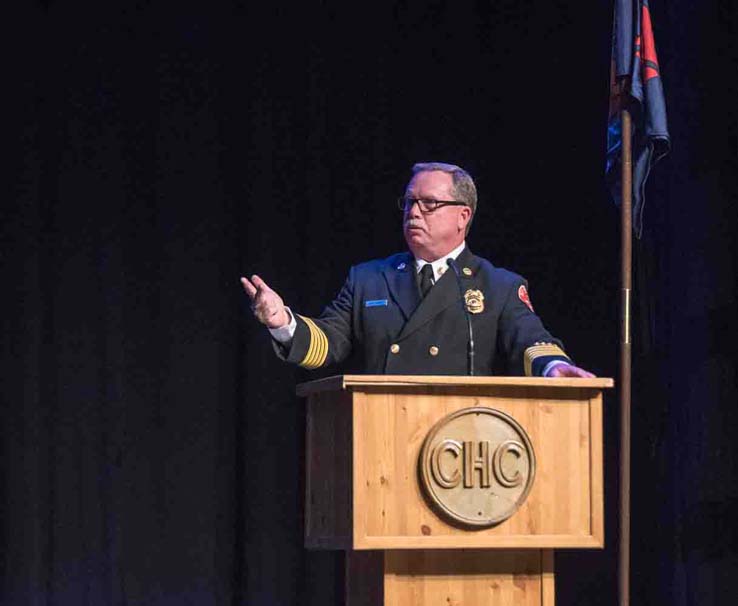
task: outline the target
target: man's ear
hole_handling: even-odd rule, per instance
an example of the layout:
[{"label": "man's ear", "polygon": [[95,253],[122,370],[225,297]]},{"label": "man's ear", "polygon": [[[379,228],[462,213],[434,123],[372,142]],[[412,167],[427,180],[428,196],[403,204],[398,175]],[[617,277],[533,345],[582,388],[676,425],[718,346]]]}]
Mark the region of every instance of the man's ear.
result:
[{"label": "man's ear", "polygon": [[460,231],[464,231],[471,217],[471,209],[467,206],[463,206],[459,213],[458,226]]}]

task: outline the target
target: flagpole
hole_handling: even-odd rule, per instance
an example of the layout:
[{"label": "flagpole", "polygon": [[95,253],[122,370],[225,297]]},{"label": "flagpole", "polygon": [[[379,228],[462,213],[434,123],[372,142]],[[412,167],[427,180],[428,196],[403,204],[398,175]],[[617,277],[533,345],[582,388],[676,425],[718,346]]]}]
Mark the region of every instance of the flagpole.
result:
[{"label": "flagpole", "polygon": [[[621,111],[622,141],[621,168],[621,310],[620,367],[619,387],[620,399],[620,508],[619,515],[620,525],[619,548],[619,606],[628,606],[630,594],[630,529],[631,483],[631,375],[632,361],[631,340],[632,266],[632,130],[631,115],[627,108]],[[622,85],[621,94],[627,89]],[[626,85],[625,79],[621,84]]]}]

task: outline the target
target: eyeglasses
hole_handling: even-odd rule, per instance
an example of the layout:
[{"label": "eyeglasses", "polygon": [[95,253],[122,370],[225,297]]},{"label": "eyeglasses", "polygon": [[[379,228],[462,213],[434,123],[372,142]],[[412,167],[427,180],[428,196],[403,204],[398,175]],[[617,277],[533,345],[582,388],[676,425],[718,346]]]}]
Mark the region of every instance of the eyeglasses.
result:
[{"label": "eyeglasses", "polygon": [[400,196],[397,201],[399,209],[404,212],[409,212],[415,203],[417,202],[420,212],[426,214],[434,212],[444,206],[467,206],[467,203],[456,201],[443,201],[423,199],[411,198]]}]

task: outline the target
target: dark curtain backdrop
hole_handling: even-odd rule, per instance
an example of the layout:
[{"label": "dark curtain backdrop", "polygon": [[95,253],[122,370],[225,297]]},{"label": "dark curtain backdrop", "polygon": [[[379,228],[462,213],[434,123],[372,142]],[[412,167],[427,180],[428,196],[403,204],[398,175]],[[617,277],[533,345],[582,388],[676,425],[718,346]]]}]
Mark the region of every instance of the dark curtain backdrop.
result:
[{"label": "dark curtain backdrop", "polygon": [[[415,161],[436,159],[462,164],[477,178],[481,205],[469,241],[472,250],[529,278],[534,306],[578,362],[603,376],[617,376],[618,224],[602,181],[612,6],[608,3],[522,1],[268,4],[247,2],[157,3],[145,2],[16,2],[5,8],[5,191],[0,219],[2,426],[0,430],[0,603],[4,606],[292,605],[340,603],[341,562],[334,554],[307,552],[302,547],[302,461],[304,413],[293,386],[317,376],[283,365],[271,354],[268,336],[251,317],[237,277],[257,271],[297,310],[315,315],[339,288],[351,264],[401,250],[400,216],[393,206]],[[737,186],[736,15],[729,2],[652,2],[674,148],[650,179],[645,234],[640,250],[634,409],[633,592],[634,604],[728,604],[738,569],[738,501],[735,234]],[[557,553],[560,604],[616,604],[618,398],[612,392],[606,401],[607,548],[603,551]]]}]

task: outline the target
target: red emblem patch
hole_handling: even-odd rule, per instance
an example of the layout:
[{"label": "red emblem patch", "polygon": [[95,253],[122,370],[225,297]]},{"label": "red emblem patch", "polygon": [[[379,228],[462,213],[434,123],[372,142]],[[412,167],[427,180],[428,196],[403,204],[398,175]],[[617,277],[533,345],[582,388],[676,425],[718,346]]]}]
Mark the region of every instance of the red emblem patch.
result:
[{"label": "red emblem patch", "polygon": [[518,296],[521,301],[529,308],[531,312],[535,312],[534,311],[532,304],[526,288],[524,285],[521,285],[518,290]]}]

